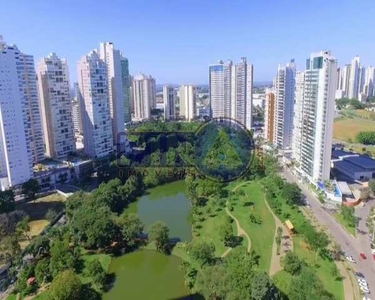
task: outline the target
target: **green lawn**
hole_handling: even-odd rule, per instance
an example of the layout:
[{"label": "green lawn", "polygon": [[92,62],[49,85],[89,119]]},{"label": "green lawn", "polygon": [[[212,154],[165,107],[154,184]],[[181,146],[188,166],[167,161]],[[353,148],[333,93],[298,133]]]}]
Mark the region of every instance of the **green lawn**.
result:
[{"label": "green lawn", "polygon": [[272,277],[274,278],[272,278],[275,285],[280,291],[286,295],[288,295],[290,286],[292,279],[293,276],[287,272],[283,270],[281,270]]},{"label": "green lawn", "polygon": [[84,284],[88,283],[92,281],[92,278],[90,277],[85,276],[85,270],[87,267],[87,263],[94,260],[98,259],[105,271],[106,270],[107,271],[109,267],[111,260],[111,256],[107,254],[96,254],[86,253],[81,256],[80,259],[82,263],[82,267],[83,267],[79,275],[80,278],[83,284]]},{"label": "green lawn", "polygon": [[[272,248],[274,240],[275,229],[275,222],[272,215],[266,206],[261,185],[257,181],[247,183],[236,189],[234,199],[239,199],[231,201],[234,209],[232,213],[239,221],[242,228],[249,234],[251,241],[251,249],[255,251],[260,257],[259,265],[261,269],[267,272],[269,271],[272,254]],[[262,222],[261,224],[256,224],[251,222],[249,217],[251,213],[257,216],[259,216]],[[244,196],[240,194],[244,192]]]},{"label": "green lawn", "polygon": [[13,294],[11,294],[5,299],[8,300],[16,300],[16,298],[17,298],[15,294],[11,293]]},{"label": "green lawn", "polygon": [[45,291],[39,294],[35,297],[34,296],[33,300],[47,300],[48,298],[48,291]]},{"label": "green lawn", "polygon": [[299,237],[297,236],[293,238],[294,246],[294,253],[299,257],[307,262],[316,272],[326,290],[334,295],[337,300],[344,299],[344,294],[342,281],[338,280],[335,280],[331,274],[332,266],[333,268],[334,262],[333,261],[325,260],[318,256],[316,259],[316,252],[308,248],[308,245]]},{"label": "green lawn", "polygon": [[343,217],[342,214],[338,213],[334,213],[333,216],[341,225],[343,227],[348,231],[351,235],[356,236],[356,228],[351,226]]},{"label": "green lawn", "polygon": [[[199,224],[202,226],[199,230],[198,228],[199,236],[194,236],[194,240],[208,241],[214,244],[215,248],[215,256],[220,257],[223,252],[227,249],[223,242],[220,238],[218,229],[225,221],[228,215],[226,213],[224,209],[218,211],[214,217],[211,217],[206,215],[206,219]],[[236,234],[235,229],[233,234]]]}]

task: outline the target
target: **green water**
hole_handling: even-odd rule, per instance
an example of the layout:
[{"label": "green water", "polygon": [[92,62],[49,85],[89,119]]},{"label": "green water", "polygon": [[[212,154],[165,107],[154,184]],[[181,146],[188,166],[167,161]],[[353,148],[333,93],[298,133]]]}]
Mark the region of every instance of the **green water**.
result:
[{"label": "green water", "polygon": [[157,300],[180,299],[190,299],[189,293],[184,284],[184,276],[183,271],[178,268],[182,260],[174,255],[167,256],[159,252],[152,250],[141,250],[113,259],[109,268],[109,273],[115,273],[116,279],[114,287],[108,292],[103,295],[103,300]]},{"label": "green water", "polygon": [[147,233],[148,226],[159,220],[163,221],[169,228],[171,238],[178,238],[184,241],[190,241],[192,237],[191,228],[191,224],[189,220],[190,212],[190,204],[189,199],[184,195],[185,187],[185,183],[183,180],[170,183],[147,190],[146,194],[140,198],[137,202],[131,203],[126,212],[136,213],[145,226],[145,230]]},{"label": "green water", "polygon": [[[154,250],[140,250],[117,258],[113,258],[109,267],[109,273],[115,274],[115,280],[114,285],[108,292],[103,295],[103,300],[173,300],[192,299],[189,295],[188,291],[184,284],[184,276],[183,271],[178,268],[182,261],[179,257],[171,255],[168,256]],[[148,190],[146,194],[140,198],[137,202],[133,203],[126,209],[126,213],[136,213],[144,224],[146,231],[149,225],[158,220],[165,222],[169,228],[171,238],[178,238],[184,241],[191,241],[191,225],[189,221],[190,207],[190,203],[184,193],[185,189],[185,185],[184,181],[170,183]]]}]

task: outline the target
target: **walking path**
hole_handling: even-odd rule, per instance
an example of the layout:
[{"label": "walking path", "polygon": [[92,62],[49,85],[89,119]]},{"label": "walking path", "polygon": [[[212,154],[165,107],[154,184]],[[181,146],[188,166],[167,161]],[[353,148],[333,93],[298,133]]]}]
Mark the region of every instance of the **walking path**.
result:
[{"label": "walking path", "polygon": [[[237,236],[244,236],[247,240],[247,252],[250,253],[251,247],[251,241],[250,237],[246,231],[241,227],[239,222],[237,218],[231,213],[227,207],[226,206],[225,210],[228,215],[229,216],[234,220],[236,224]],[[221,257],[224,257],[229,254],[229,252],[233,249],[230,247],[226,249],[227,250],[223,253],[222,253]],[[248,182],[243,182],[235,187],[233,190],[233,193],[238,188],[243,185],[247,183]]]},{"label": "walking path", "polygon": [[[289,233],[283,224],[270,207],[266,199],[264,198],[265,203],[267,207],[271,213],[275,221],[275,232],[273,244],[272,254],[269,274],[271,277],[283,269],[281,265],[281,261],[282,259],[288,251],[293,251],[293,241]],[[277,229],[278,227],[282,228],[282,241],[280,247],[280,253],[278,256],[277,251],[277,242],[276,244]]]}]

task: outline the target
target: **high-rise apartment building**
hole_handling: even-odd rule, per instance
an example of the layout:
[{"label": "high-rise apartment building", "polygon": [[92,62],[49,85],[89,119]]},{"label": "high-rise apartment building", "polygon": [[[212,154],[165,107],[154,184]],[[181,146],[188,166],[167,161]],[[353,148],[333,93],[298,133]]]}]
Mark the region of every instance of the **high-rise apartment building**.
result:
[{"label": "high-rise apartment building", "polygon": [[[358,94],[364,93],[364,89],[366,76],[366,68],[363,66],[361,64],[358,70],[359,74],[358,79]],[[359,97],[358,95],[357,97]]]},{"label": "high-rise apartment building", "polygon": [[252,122],[252,101],[253,79],[253,64],[248,64],[246,58],[242,58],[238,64],[234,64],[229,60],[226,64],[219,60],[219,63],[209,67],[209,78],[210,100],[211,110],[213,118],[232,118],[243,124],[246,128],[250,129]]},{"label": "high-rise apartment building", "polygon": [[295,82],[294,105],[293,129],[293,136],[292,145],[293,157],[296,162],[301,162],[301,145],[302,137],[303,123],[304,125],[303,118],[303,110],[304,98],[305,76],[305,72],[296,72]]},{"label": "high-rise apartment building", "polygon": [[274,141],[274,121],[275,115],[274,117],[275,111],[275,92],[272,90],[267,90],[265,96],[265,120],[264,133],[264,137],[268,142],[273,143]]},{"label": "high-rise apartment building", "polygon": [[132,88],[134,108],[134,118],[136,121],[150,119],[151,115],[151,109],[156,108],[156,94],[155,79],[150,76],[147,76],[143,74],[138,74],[133,77],[132,84]]},{"label": "high-rise apartment building", "polygon": [[44,138],[45,152],[46,156],[57,159],[66,159],[69,154],[75,152],[75,143],[73,130],[72,113],[69,79],[69,72],[67,63],[65,59],[60,59],[55,53],[51,53],[49,56],[42,58],[38,64],[37,69],[38,87]]},{"label": "high-rise apartment building", "polygon": [[366,70],[366,75],[364,87],[364,93],[365,93],[367,97],[372,97],[374,96],[375,72],[375,68],[371,66],[368,66]]},{"label": "high-rise apartment building", "polygon": [[43,148],[40,119],[34,62],[32,56],[21,53],[15,45],[7,45],[0,35],[0,142],[0,184],[1,190],[5,190],[9,188],[23,183],[33,177],[32,165],[43,158]]},{"label": "high-rise apartment building", "polygon": [[337,82],[337,62],[335,58],[331,56],[330,51],[323,51],[318,53],[313,53],[306,62],[306,70],[303,76],[300,72],[297,77],[296,90],[296,113],[299,116],[295,118],[294,130],[293,149],[301,149],[293,151],[294,158],[300,163],[298,169],[302,176],[313,182],[328,180],[330,176],[330,167],[333,127],[335,99],[335,93]]},{"label": "high-rise apartment building", "polygon": [[124,112],[125,114],[124,119],[125,123],[127,123],[131,121],[131,111],[132,113],[131,106],[131,77],[129,71],[129,63],[127,58],[123,57],[122,58],[121,60],[122,74],[123,90],[125,102],[124,108]]},{"label": "high-rise apartment building", "polygon": [[347,65],[345,65],[341,68],[340,69],[340,75],[338,81],[339,82],[338,87],[339,90],[343,91],[344,96],[348,97],[349,93],[350,72],[350,70],[351,64]]},{"label": "high-rise apartment building", "polygon": [[181,85],[179,89],[179,93],[180,113],[180,117],[184,117],[187,121],[190,121],[194,119],[196,115],[196,99],[197,95],[196,91],[196,87],[192,85]]},{"label": "high-rise apartment building", "polygon": [[172,119],[172,120],[176,118],[176,99],[177,95],[175,90],[172,86],[164,85],[163,87],[163,91],[164,111],[164,120],[168,120]]},{"label": "high-rise apartment building", "polygon": [[356,98],[358,97],[359,89],[359,76],[360,60],[359,56],[355,56],[351,62],[350,71],[348,95],[349,98]]},{"label": "high-rise apartment building", "polygon": [[113,138],[111,116],[108,98],[108,88],[107,84],[108,80],[106,63],[101,59],[97,51],[91,51],[90,53],[82,57],[77,66],[78,76],[79,91],[82,103],[81,108],[82,123],[83,127],[84,151],[90,156],[96,158],[104,157],[113,152]]},{"label": "high-rise apartment building", "polygon": [[275,125],[274,134],[274,144],[281,149],[289,149],[292,143],[293,127],[293,112],[294,100],[295,80],[296,70],[294,60],[284,66],[279,65],[278,68],[277,74],[275,78],[275,116],[274,127]]},{"label": "high-rise apartment building", "polygon": [[[114,44],[110,42],[103,43],[100,43],[100,49],[99,51],[100,57],[105,63],[107,68],[108,96],[112,127],[112,131],[113,141],[117,144],[123,144],[126,142],[123,134],[125,127],[125,117],[127,117],[129,122],[130,105],[128,89],[129,79],[128,61],[124,58],[119,50],[115,49]],[[121,141],[117,139],[121,137]]]}]

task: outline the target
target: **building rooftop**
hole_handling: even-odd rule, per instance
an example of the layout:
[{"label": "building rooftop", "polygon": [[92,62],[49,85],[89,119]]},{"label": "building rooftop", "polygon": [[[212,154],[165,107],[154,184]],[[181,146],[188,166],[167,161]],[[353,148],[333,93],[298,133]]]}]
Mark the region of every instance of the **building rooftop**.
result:
[{"label": "building rooftop", "polygon": [[331,155],[332,159],[336,159],[342,157],[342,156],[353,155],[359,155],[357,154],[352,152],[341,150],[332,150],[332,154]]},{"label": "building rooftop", "polygon": [[344,160],[362,168],[366,170],[370,170],[374,169],[375,171],[375,160],[363,155],[359,155],[359,156],[348,157],[344,158]]},{"label": "building rooftop", "polygon": [[337,161],[334,163],[334,167],[337,168],[345,169],[350,173],[360,172],[364,172],[365,170],[365,169],[357,165],[352,163],[345,160],[339,160],[341,161]]}]

